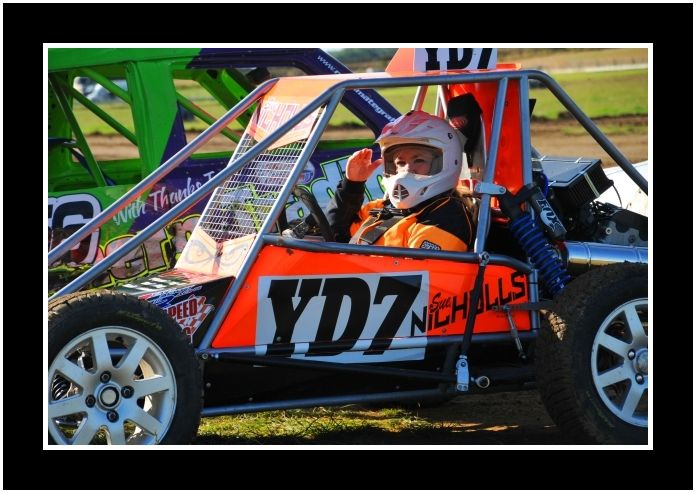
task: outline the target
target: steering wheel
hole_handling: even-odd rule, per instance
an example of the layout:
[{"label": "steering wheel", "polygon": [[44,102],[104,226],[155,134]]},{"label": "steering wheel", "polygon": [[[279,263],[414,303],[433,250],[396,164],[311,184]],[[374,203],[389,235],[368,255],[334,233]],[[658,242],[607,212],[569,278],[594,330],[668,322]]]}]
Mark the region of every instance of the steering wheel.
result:
[{"label": "steering wheel", "polygon": [[324,240],[332,242],[335,241],[335,236],[324,213],[313,194],[301,187],[297,186],[293,190],[293,195],[299,198],[309,211],[310,215],[305,217],[303,221],[293,229],[294,233],[301,239],[311,227],[318,226]]}]

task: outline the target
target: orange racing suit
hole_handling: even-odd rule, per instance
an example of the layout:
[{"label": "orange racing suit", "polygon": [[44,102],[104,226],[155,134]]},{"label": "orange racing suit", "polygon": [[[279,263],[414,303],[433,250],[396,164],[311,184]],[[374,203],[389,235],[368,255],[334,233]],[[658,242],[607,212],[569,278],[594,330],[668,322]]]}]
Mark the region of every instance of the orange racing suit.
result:
[{"label": "orange racing suit", "polygon": [[364,195],[364,182],[355,182],[344,178],[336,188],[334,197],[327,208],[327,218],[337,241],[353,243],[440,250],[466,251],[473,246],[474,229],[471,215],[460,199],[450,192],[431,198],[410,209],[401,210],[392,207],[389,200],[380,199],[369,202],[361,207]]}]

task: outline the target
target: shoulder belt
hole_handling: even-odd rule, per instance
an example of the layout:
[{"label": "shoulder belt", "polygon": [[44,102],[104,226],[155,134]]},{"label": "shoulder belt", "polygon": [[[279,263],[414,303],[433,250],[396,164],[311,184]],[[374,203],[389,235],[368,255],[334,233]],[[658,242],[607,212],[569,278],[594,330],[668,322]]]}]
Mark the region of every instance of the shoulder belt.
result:
[{"label": "shoulder belt", "polygon": [[[395,215],[383,220],[377,217],[371,216],[363,223],[350,240],[350,243],[354,243],[366,245],[372,245],[381,237],[393,226],[404,217]],[[376,223],[379,223],[373,228],[366,232],[364,231]]]},{"label": "shoulder belt", "polygon": [[[390,208],[374,209],[370,211],[370,217],[363,223],[350,240],[350,243],[354,243],[366,245],[372,245],[381,237],[393,226],[405,217],[413,213],[412,209],[406,210],[402,210]],[[431,208],[444,204],[447,201],[437,200],[418,211],[419,215]],[[381,221],[373,228],[363,234],[366,229],[378,222]]]}]

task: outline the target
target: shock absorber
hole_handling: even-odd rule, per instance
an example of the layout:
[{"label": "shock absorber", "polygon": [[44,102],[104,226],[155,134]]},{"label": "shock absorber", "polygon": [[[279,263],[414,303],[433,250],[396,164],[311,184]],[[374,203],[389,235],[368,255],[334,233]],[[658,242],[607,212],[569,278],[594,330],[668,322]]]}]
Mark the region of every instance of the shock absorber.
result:
[{"label": "shock absorber", "polygon": [[510,222],[510,231],[525,251],[538,271],[541,278],[544,282],[549,293],[554,296],[565,287],[570,278],[565,268],[542,232],[532,219],[529,213],[525,211]]},{"label": "shock absorber", "polygon": [[55,401],[61,399],[66,396],[70,388],[71,383],[61,376],[60,375],[56,375],[51,384],[52,397]]},{"label": "shock absorber", "polygon": [[570,277],[560,259],[556,254],[543,232],[532,218],[528,210],[521,210],[520,204],[528,199],[540,216],[546,228],[555,239],[561,238],[565,233],[565,229],[553,212],[550,206],[536,186],[525,186],[515,197],[507,191],[500,199],[500,207],[510,219],[510,231],[528,256],[536,268],[549,293],[554,296],[563,289],[570,279]]}]

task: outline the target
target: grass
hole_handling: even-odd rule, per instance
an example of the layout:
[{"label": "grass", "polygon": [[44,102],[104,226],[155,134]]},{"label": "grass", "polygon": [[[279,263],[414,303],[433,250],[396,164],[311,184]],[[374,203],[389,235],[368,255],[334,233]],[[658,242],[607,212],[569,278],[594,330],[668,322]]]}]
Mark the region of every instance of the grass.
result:
[{"label": "grass", "polygon": [[550,420],[537,393],[529,392],[501,392],[469,396],[446,403],[404,406],[377,407],[354,405],[256,413],[202,419],[194,445],[280,445],[360,445],[479,444],[553,444],[564,443],[559,431]]},{"label": "grass", "polygon": [[[603,72],[558,74],[554,78],[586,114],[592,118],[632,115],[647,115],[648,109],[647,69]],[[537,102],[533,115],[537,117],[545,118],[554,120],[566,114],[566,110],[547,89],[530,89],[530,98],[536,98]]]},{"label": "grass", "polygon": [[433,423],[407,410],[390,408],[377,410],[367,410],[354,406],[346,406],[339,408],[328,408],[320,407],[311,409],[267,412],[210,418],[203,418],[194,444],[329,444],[392,443],[426,443],[433,440],[433,434],[451,433],[453,427],[467,428],[476,425],[469,423],[449,423],[437,422]]},{"label": "grass", "polygon": [[546,53],[540,50],[519,50],[519,53],[514,50],[507,50],[503,49],[499,51],[499,61],[504,62],[513,62],[521,63],[523,68],[540,68],[551,72],[555,69],[581,67],[590,67],[606,65],[631,64],[648,63],[648,48],[613,48],[594,50],[578,49],[558,51],[550,51]]},{"label": "grass", "polygon": [[[579,106],[592,118],[632,115],[646,115],[648,110],[647,89],[647,69],[621,71],[559,74],[554,77]],[[530,97],[538,99],[533,116],[554,120],[565,115],[567,111],[546,88],[530,90]],[[415,92],[415,88],[394,88],[381,90],[380,93],[402,113],[410,110]],[[358,120],[344,108],[340,108],[333,116],[331,123],[335,125],[346,124],[357,124]],[[433,86],[426,96],[424,108],[429,111],[434,110],[436,90]]]},{"label": "grass", "polygon": [[[648,48],[610,48],[598,49],[576,48],[500,48],[498,52],[498,63],[520,63],[523,68],[540,68],[544,70],[551,70],[559,68],[588,67],[592,66],[648,63]],[[355,61],[348,61],[342,58],[341,51],[333,53],[348,67],[355,72],[363,72],[369,68],[375,71],[383,71],[389,62],[390,58]]]},{"label": "grass", "polygon": [[[647,69],[621,71],[560,74],[554,77],[564,89],[591,118],[631,115],[646,115],[648,110],[647,89]],[[538,100],[534,111],[534,117],[556,120],[566,114],[565,109],[547,89],[532,89],[529,96]],[[112,134],[116,132],[88,110],[77,104],[74,112],[85,134]],[[411,108],[416,88],[393,88],[379,91],[393,106],[403,113]],[[129,107],[125,104],[111,103],[102,105],[104,109],[129,129],[134,130]],[[348,126],[362,126],[361,121],[341,105],[332,117],[330,125],[335,127]],[[225,110],[214,100],[196,100],[196,104],[218,118]],[[430,112],[434,109],[436,89],[431,86],[426,97],[424,108]],[[209,125],[197,119],[192,122],[186,122],[186,129],[191,130],[203,130]],[[196,99],[199,95],[193,87],[181,88],[181,92]],[[230,129],[238,130],[242,127],[234,125]]]}]

